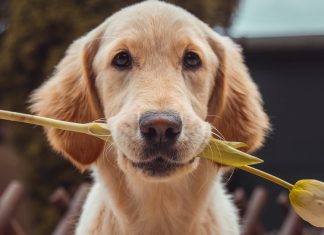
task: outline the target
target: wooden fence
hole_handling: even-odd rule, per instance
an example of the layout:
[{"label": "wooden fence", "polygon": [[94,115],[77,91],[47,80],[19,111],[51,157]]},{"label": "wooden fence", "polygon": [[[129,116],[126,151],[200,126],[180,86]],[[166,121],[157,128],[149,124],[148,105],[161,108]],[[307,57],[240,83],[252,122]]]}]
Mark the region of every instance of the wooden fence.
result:
[{"label": "wooden fence", "polygon": [[[259,219],[266,203],[268,194],[266,190],[262,187],[256,187],[248,199],[244,190],[240,188],[234,192],[234,201],[239,209],[242,220],[242,235],[324,235],[324,230],[316,229],[309,226],[307,228],[302,221],[290,207],[288,196],[286,192],[279,194],[277,202],[285,217],[280,227],[274,231],[265,231]],[[81,212],[82,205],[89,191],[89,184],[85,183],[80,185],[75,194],[71,197],[64,188],[58,188],[54,191],[49,200],[56,209],[60,212],[62,216],[52,235],[72,235],[75,228],[75,225]],[[12,181],[0,196],[0,235],[27,235],[15,217],[16,212],[24,198],[24,187],[19,181]]]}]

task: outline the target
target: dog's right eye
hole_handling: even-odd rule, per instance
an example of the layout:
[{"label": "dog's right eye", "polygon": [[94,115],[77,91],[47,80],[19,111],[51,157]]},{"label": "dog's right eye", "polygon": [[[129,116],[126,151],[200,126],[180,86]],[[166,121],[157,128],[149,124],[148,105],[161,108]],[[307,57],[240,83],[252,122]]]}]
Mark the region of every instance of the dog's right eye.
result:
[{"label": "dog's right eye", "polygon": [[131,56],[128,51],[124,51],[119,53],[113,58],[112,64],[119,69],[126,69],[131,68],[132,64],[132,60]]}]

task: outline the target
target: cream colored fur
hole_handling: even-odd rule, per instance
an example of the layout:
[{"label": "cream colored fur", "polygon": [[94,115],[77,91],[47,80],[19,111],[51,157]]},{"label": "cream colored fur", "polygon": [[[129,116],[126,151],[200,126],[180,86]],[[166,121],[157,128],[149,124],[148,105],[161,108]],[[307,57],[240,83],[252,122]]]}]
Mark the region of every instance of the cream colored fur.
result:
[{"label": "cream colored fur", "polygon": [[[210,136],[216,134],[216,127],[227,140],[242,141],[251,146],[245,150],[250,152],[261,146],[268,127],[268,119],[262,108],[262,101],[257,88],[251,79],[243,62],[240,50],[230,39],[219,35],[198,19],[184,10],[173,5],[157,1],[147,1],[129,7],[117,12],[96,28],[72,44],[51,78],[32,95],[32,111],[40,115],[75,122],[88,122],[105,117],[109,126],[114,140],[112,145],[86,135],[51,129],[46,130],[51,145],[65,156],[81,170],[92,169],[94,178],[94,184],[89,194],[76,230],[76,235],[176,235],[183,234],[202,235],[206,234],[229,235],[238,235],[240,227],[236,210],[222,183],[223,169],[209,161],[195,157],[206,145]],[[138,120],[141,113],[151,110],[176,110],[183,120],[183,128],[176,147],[181,155],[180,163],[184,165],[168,176],[153,177],[132,166],[131,162],[140,161],[142,153],[138,127]],[[114,68],[110,62],[120,50],[128,50],[135,60],[131,69],[124,71]],[[196,52],[201,57],[202,65],[198,70],[190,71],[183,68],[182,61],[183,54],[188,50]]]}]

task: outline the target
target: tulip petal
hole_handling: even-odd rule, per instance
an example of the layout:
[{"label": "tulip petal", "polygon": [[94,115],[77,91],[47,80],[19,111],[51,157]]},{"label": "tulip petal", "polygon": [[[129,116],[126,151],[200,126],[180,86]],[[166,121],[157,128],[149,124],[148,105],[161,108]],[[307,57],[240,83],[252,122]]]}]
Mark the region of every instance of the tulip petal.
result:
[{"label": "tulip petal", "polygon": [[248,147],[248,145],[244,143],[240,142],[225,141],[219,140],[221,142],[227,145],[228,145],[233,148],[237,149],[241,148]]},{"label": "tulip petal", "polygon": [[197,156],[208,159],[223,165],[238,167],[256,164],[264,162],[263,160],[241,151],[235,148],[246,147],[246,144],[238,142],[233,142],[223,141],[213,138],[211,138],[206,148]]}]

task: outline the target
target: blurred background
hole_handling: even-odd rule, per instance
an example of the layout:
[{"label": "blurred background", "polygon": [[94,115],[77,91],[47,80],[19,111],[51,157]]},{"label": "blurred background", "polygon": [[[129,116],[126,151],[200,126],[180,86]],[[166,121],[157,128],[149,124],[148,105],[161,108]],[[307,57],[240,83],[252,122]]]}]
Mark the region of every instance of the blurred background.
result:
[{"label": "blurred background", "polygon": [[[229,36],[242,46],[246,63],[264,98],[265,108],[271,119],[273,129],[263,149],[255,154],[266,161],[260,168],[293,182],[301,178],[315,178],[324,181],[324,108],[324,0],[318,0],[194,0],[190,1],[175,0],[169,1],[185,8],[213,27],[218,32]],[[121,1],[105,0],[54,0],[50,1],[40,0],[0,0],[0,109],[27,112],[29,93],[51,75],[54,67],[63,56],[64,52],[70,43],[97,25],[112,13],[125,6],[139,1],[125,0]],[[0,195],[11,180],[16,179],[20,180],[26,189],[25,196],[17,216],[27,234],[51,234],[62,215],[49,202],[49,197],[56,187],[63,186],[69,194],[74,194],[79,184],[90,179],[87,173],[81,174],[72,166],[51,150],[41,129],[19,124],[0,122]],[[281,192],[281,188],[244,172],[236,171],[230,180],[230,191],[242,186],[249,195],[257,185],[262,185],[268,190],[269,198],[261,214],[261,223],[267,231],[274,230],[280,227],[283,217],[278,206],[275,206],[277,196]]]}]

